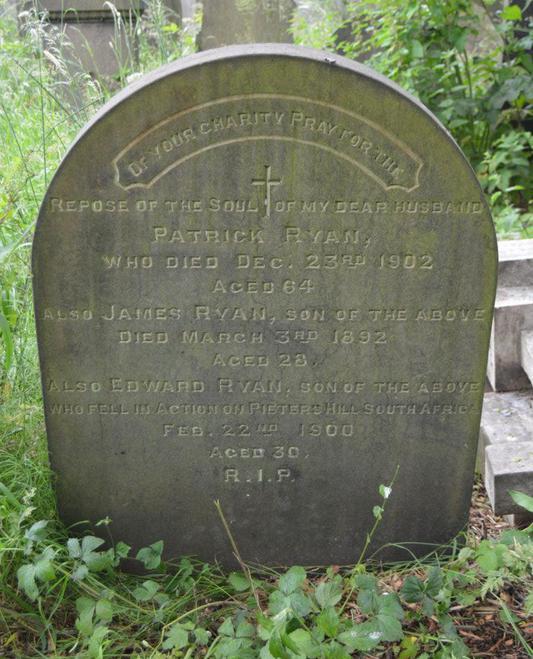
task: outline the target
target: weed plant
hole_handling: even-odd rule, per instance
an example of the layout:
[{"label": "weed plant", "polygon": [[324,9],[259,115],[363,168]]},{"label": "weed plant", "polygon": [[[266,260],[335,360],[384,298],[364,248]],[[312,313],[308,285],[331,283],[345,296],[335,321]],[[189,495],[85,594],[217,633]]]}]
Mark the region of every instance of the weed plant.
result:
[{"label": "weed plant", "polygon": [[[57,518],[46,450],[31,299],[30,249],[35,219],[47,185],[73,137],[111,93],[141,73],[193,51],[196,23],[181,27],[170,20],[160,0],[151,0],[140,21],[125,25],[116,13],[116,30],[124,30],[133,68],[123,67],[111,85],[95,81],[81,71],[68,42],[33,11],[25,15],[22,35],[4,7],[0,6],[0,113],[2,148],[0,152],[0,602],[0,655],[8,657],[232,657],[345,659],[352,656],[373,656],[457,658],[469,656],[468,637],[478,628],[466,619],[490,618],[490,630],[498,629],[493,656],[511,644],[518,656],[530,656],[527,621],[533,610],[531,591],[532,544],[530,531],[508,531],[497,539],[477,541],[469,535],[463,548],[451,546],[445,560],[436,552],[425,560],[387,568],[354,556],[355,565],[348,569],[308,570],[296,566],[282,573],[245,565],[238,553],[238,538],[230,538],[240,563],[240,570],[228,574],[216,567],[185,558],[173,565],[161,561],[163,547],[160,541],[130,557],[131,549],[119,541],[106,548],[95,535],[76,536],[76,529],[65,529]],[[500,130],[498,122],[477,126],[478,116],[469,116],[478,142],[475,161],[500,219],[505,234],[524,234],[528,136],[519,122],[512,131]],[[301,20],[295,27],[299,41],[312,46],[335,48],[334,30],[341,22],[323,2],[311,25]],[[423,97],[423,59],[417,46],[408,54],[389,43],[396,68],[386,71]],[[519,93],[510,100],[513,116],[523,117],[528,106]],[[382,504],[373,510],[376,526],[385,513],[390,487],[381,487]],[[127,574],[116,569],[125,558],[145,571],[142,575]],[[409,38],[407,15],[398,7],[401,45]],[[416,76],[411,81],[405,73],[406,57],[411,57]],[[446,94],[430,93],[428,103],[445,100]],[[451,127],[461,139],[461,124]],[[478,61],[469,68],[478,77]],[[375,0],[371,4],[379,11],[383,4]],[[448,52],[439,41],[437,52]],[[421,49],[429,48],[421,35]]]}]

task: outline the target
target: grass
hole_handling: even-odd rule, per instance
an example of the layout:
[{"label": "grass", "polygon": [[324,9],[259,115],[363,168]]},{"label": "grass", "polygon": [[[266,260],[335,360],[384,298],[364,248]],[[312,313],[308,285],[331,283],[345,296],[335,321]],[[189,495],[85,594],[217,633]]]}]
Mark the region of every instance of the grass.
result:
[{"label": "grass", "polygon": [[[68,73],[69,47],[34,18],[22,39],[13,20],[3,16],[0,20],[0,114],[2,148],[0,152],[0,407],[0,656],[15,657],[256,657],[321,657],[339,659],[351,656],[444,657],[463,657],[481,650],[529,656],[527,616],[531,614],[531,532],[508,532],[491,540],[469,531],[464,549],[450,546],[451,556],[444,560],[436,553],[426,560],[392,567],[357,561],[351,570],[311,570],[295,567],[283,573],[242,564],[240,571],[227,574],[217,567],[185,558],[173,565],[161,562],[161,544],[155,543],[132,558],[144,572],[136,575],[122,573],[116,566],[131,551],[120,542],[106,550],[93,535],[79,539],[58,521],[46,448],[31,295],[30,250],[33,228],[44,191],[72,138],[112,92],[79,73]],[[176,25],[166,21],[160,0],[153,0],[137,31],[139,58],[135,71],[121,70],[117,86],[158,65],[194,50],[194,25],[180,33]],[[322,23],[309,31],[299,23],[299,38],[319,46],[331,30]],[[238,555],[238,538],[232,539]]]}]

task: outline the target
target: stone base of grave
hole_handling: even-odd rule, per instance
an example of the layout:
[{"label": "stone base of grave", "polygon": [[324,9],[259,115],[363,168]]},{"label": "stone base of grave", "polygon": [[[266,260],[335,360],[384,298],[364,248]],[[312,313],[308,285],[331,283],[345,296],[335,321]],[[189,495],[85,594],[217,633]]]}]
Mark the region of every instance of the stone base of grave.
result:
[{"label": "stone base of grave", "polygon": [[[533,331],[533,239],[529,240],[503,241],[498,242],[499,255],[498,284],[488,362],[487,376],[493,389],[497,391],[515,391],[531,388],[532,373],[528,375],[527,368],[533,371],[531,356],[524,349],[524,340],[521,333]],[[528,344],[533,351],[531,337]]]},{"label": "stone base of grave", "polygon": [[509,490],[517,490],[533,496],[533,393],[529,391],[523,392],[495,393],[485,394],[480,433],[478,464],[484,475],[485,486],[491,503],[496,514],[513,516],[513,524],[521,526],[533,522],[533,515],[518,506],[509,494]]}]

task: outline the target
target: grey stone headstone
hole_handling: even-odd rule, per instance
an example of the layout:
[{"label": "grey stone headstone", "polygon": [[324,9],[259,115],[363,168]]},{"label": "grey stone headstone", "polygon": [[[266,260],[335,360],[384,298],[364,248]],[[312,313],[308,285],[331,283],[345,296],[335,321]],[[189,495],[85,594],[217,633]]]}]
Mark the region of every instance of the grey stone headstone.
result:
[{"label": "grey stone headstone", "polygon": [[[237,46],[192,56],[158,70],[115,96],[82,132],[63,161],[45,196],[37,225],[33,255],[35,305],[48,438],[61,515],[67,523],[110,517],[113,537],[139,547],[163,538],[166,556],[191,555],[232,565],[232,550],[212,501],[218,499],[245,560],[268,564],[346,564],[356,560],[373,521],[372,508],[381,501],[377,489],[399,471],[371,552],[388,543],[403,543],[418,555],[451,538],[466,524],[472,484],[496,276],[496,243],[492,221],[474,174],[449,134],[421,104],[376,72],[348,60],[288,45]],[[390,545],[378,555],[388,559],[407,556]]]},{"label": "grey stone headstone", "polygon": [[203,0],[202,28],[198,36],[199,51],[232,44],[286,42],[292,42],[292,37],[289,30],[292,15],[295,8],[294,0]]},{"label": "grey stone headstone", "polygon": [[136,54],[136,39],[134,30],[130,29],[142,12],[142,0],[117,0],[112,3],[116,11],[112,10],[106,0],[26,0],[23,5],[25,9],[33,8],[47,16],[48,23],[62,32],[68,45],[63,54],[68,67],[73,74],[80,69],[96,78],[108,79],[117,76],[121,68],[130,66]]}]

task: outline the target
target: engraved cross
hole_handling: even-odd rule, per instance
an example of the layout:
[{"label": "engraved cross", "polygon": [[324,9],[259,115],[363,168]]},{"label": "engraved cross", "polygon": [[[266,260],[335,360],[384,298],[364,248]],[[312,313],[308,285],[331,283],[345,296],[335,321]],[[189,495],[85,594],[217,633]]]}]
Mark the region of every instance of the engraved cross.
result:
[{"label": "engraved cross", "polygon": [[271,188],[282,184],[282,179],[271,179],[271,165],[265,165],[265,178],[261,179],[252,179],[252,184],[255,186],[265,186],[265,194],[264,199],[265,213],[264,218],[270,218],[271,208]]}]

